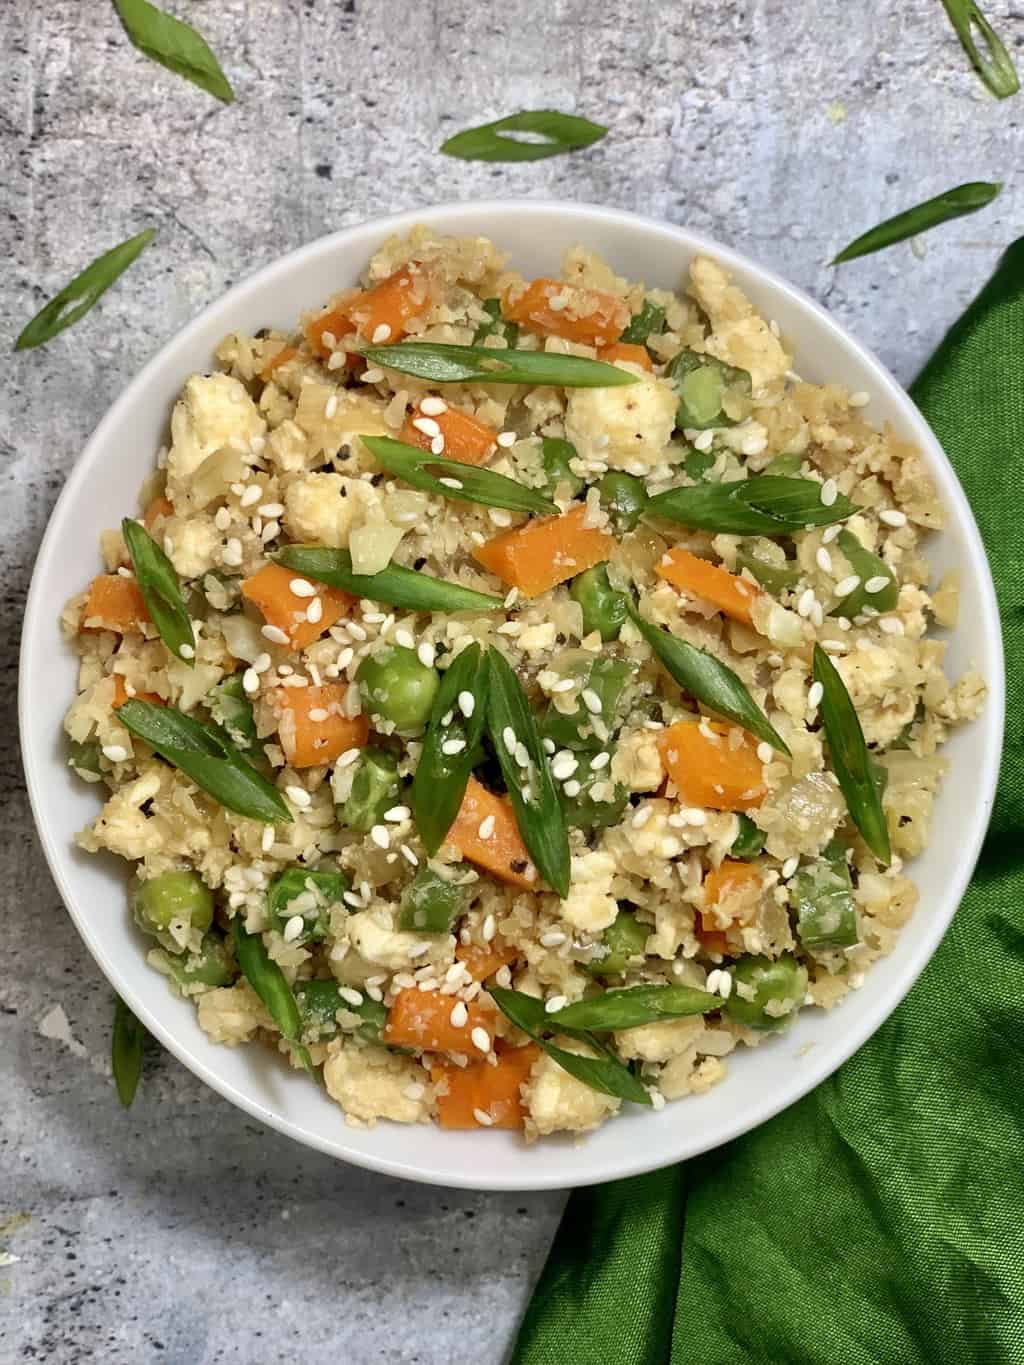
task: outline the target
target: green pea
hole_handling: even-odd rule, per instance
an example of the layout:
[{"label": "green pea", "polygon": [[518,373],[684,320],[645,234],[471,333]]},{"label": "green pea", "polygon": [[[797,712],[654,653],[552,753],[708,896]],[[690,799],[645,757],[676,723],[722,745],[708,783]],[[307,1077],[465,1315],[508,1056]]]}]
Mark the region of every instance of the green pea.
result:
[{"label": "green pea", "polygon": [[757,856],[763,850],[765,839],[765,834],[749,817],[741,813],[738,817],[739,824],[738,832],[729,851],[729,856],[734,859],[748,860]]},{"label": "green pea", "polygon": [[666,373],[673,383],[679,396],[676,424],[679,429],[703,429],[732,426],[741,420],[751,394],[751,380],[748,372],[729,365],[710,355],[684,350],[678,353],[669,364]]},{"label": "green pea", "polygon": [[602,947],[607,950],[603,956],[581,966],[584,971],[591,975],[600,976],[618,975],[624,973],[630,965],[640,965],[645,955],[646,943],[651,931],[651,926],[640,923],[633,913],[621,909],[616,919],[602,934]]},{"label": "green pea", "polygon": [[559,438],[542,438],[542,463],[545,475],[546,488],[552,495],[560,484],[568,484],[571,496],[575,497],[581,492],[585,481],[572,471],[570,461],[578,457],[576,449],[569,441]]},{"label": "green pea", "polygon": [[[296,866],[287,869],[275,877],[270,884],[267,895],[267,908],[271,927],[282,933],[291,915],[300,914],[306,923],[303,932],[291,941],[301,944],[323,940],[330,932],[330,907],[343,902],[343,894],[351,888],[348,876],[334,869],[324,868],[312,869]],[[308,897],[316,898],[316,905],[309,905]],[[304,908],[295,908],[296,901]]]},{"label": "green pea", "polygon": [[[758,1030],[781,1030],[789,1024],[803,1002],[807,988],[808,978],[806,969],[790,954],[784,954],[774,960],[761,956],[747,956],[740,959],[732,966],[733,990],[724,1008],[739,1024]],[[774,1002],[780,1004],[785,1001],[793,1007],[781,1016],[766,1011],[766,1007]],[[747,1000],[737,991],[737,985],[749,987],[754,991],[753,999]]]},{"label": "green pea", "polygon": [[573,579],[570,588],[570,595],[582,608],[584,634],[597,630],[600,634],[602,641],[607,642],[618,637],[627,615],[626,600],[623,594],[611,587],[606,564],[600,564],[587,570]]},{"label": "green pea", "polygon": [[100,763],[100,747],[97,741],[78,742],[70,739],[68,745],[68,765],[80,773],[99,776],[102,770]]},{"label": "green pea", "polygon": [[418,732],[427,722],[440,681],[437,670],[422,664],[414,650],[400,647],[390,647],[364,660],[356,675],[365,708],[370,715],[392,723],[399,732]]},{"label": "green pea", "polygon": [[800,576],[800,568],[796,561],[788,560],[782,547],[763,536],[739,541],[736,552],[736,567],[738,572],[747,569],[762,586],[775,595],[794,587]]},{"label": "green pea", "polygon": [[308,1042],[334,1036],[340,1030],[336,1015],[340,1009],[359,1017],[362,1022],[353,1031],[368,1042],[380,1044],[388,1013],[386,1006],[364,995],[360,1004],[354,1004],[342,997],[337,981],[328,979],[298,982],[294,989],[295,1000],[300,1013],[302,1037]]},{"label": "green pea", "polygon": [[442,876],[429,864],[420,868],[412,882],[401,892],[398,925],[400,930],[426,933],[447,933],[466,909],[466,888],[453,882]]},{"label": "green pea", "polygon": [[797,912],[797,935],[805,949],[845,948],[856,944],[859,939],[850,873],[843,846],[834,840],[824,851],[821,858],[801,868],[791,882],[791,896]]},{"label": "green pea", "polygon": [[155,934],[163,934],[174,921],[183,921],[193,928],[205,933],[212,925],[214,904],[211,890],[195,871],[180,870],[168,872],[145,881],[138,890],[135,902],[135,917],[141,928]]},{"label": "green pea", "polygon": [[502,315],[500,299],[491,298],[484,301],[482,306],[489,319],[478,326],[473,337],[473,345],[482,345],[486,338],[492,336],[504,337],[508,349],[516,348],[519,332],[518,325],[505,320]]},{"label": "green pea", "polygon": [[[566,713],[559,710],[551,702],[542,721],[543,736],[553,741],[557,748],[567,748],[578,751],[597,751],[610,741],[618,724],[617,709],[624,688],[632,672],[631,666],[624,661],[602,656],[589,663],[583,663],[572,670],[581,685],[573,711]],[[593,694],[599,704],[599,710],[593,714],[584,699],[584,694]],[[600,734],[595,729],[595,719],[603,726]]]},{"label": "green pea", "polygon": [[598,491],[601,505],[608,513],[615,533],[620,535],[635,529],[647,503],[646,487],[641,479],[633,475],[609,470],[598,483]]},{"label": "green pea", "polygon": [[232,743],[239,749],[247,750],[255,744],[257,734],[252,705],[244,691],[241,674],[236,673],[226,678],[212,688],[206,699],[213,720],[225,730]]},{"label": "green pea", "polygon": [[160,949],[154,949],[147,958],[156,969],[171,978],[183,994],[189,986],[200,985],[212,988],[230,985],[235,979],[237,972],[226,951],[223,940],[219,934],[211,932],[204,937],[198,951],[175,955]]},{"label": "green pea", "polygon": [[[592,767],[593,755],[577,754],[578,767],[570,779],[559,787],[566,823],[570,827],[590,831],[609,827],[618,823],[628,801],[628,790],[620,783],[612,782],[607,764],[598,769]],[[599,800],[594,794],[594,785],[602,785],[602,795],[605,787],[611,786],[611,800]]]},{"label": "green pea", "polygon": [[625,343],[636,344],[646,344],[651,334],[659,334],[664,330],[665,316],[665,309],[645,298],[640,311],[632,316],[631,320],[621,335],[620,340]]},{"label": "green pea", "polygon": [[389,752],[377,748],[367,747],[362,750],[348,796],[336,809],[339,819],[349,828],[361,833],[368,833],[373,826],[382,822],[385,812],[396,804],[401,790],[397,758]]}]

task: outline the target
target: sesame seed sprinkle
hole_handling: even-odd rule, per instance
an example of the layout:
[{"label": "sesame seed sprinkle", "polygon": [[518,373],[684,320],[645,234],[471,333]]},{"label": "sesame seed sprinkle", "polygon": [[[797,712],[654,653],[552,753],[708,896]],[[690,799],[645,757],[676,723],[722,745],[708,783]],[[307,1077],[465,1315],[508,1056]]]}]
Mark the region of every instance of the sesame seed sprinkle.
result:
[{"label": "sesame seed sprinkle", "polygon": [[854,574],[847,577],[836,584],[836,594],[840,597],[845,597],[855,591],[860,584],[861,580],[859,575]]},{"label": "sesame seed sprinkle", "polygon": [[336,766],[340,768],[348,767],[359,759],[361,751],[358,747],[344,751],[339,757]]},{"label": "sesame seed sprinkle", "polygon": [[478,1107],[474,1107],[473,1111],[473,1117],[480,1126],[488,1127],[493,1125],[494,1120],[490,1113]]},{"label": "sesame seed sprinkle", "polygon": [[400,847],[400,853],[412,867],[417,867],[419,862],[418,857],[408,844],[404,843]]},{"label": "sesame seed sprinkle", "polygon": [[295,596],[303,599],[307,599],[316,596],[318,590],[315,584],[303,578],[296,577],[290,580],[289,585],[289,591]]},{"label": "sesame seed sprinkle", "polygon": [[592,689],[588,688],[583,690],[581,698],[586,709],[593,715],[597,715],[601,713],[602,709],[602,702],[600,696]]},{"label": "sesame seed sprinkle", "polygon": [[441,415],[447,411],[448,406],[444,399],[438,396],[428,395],[421,400],[420,407],[420,412],[428,417],[436,417]]},{"label": "sesame seed sprinkle", "polygon": [[822,484],[820,495],[820,500],[823,506],[829,507],[834,505],[838,496],[838,486],[835,479],[829,478]]},{"label": "sesame seed sprinkle", "polygon": [[611,755],[606,751],[602,751],[595,755],[591,761],[591,770],[601,770],[609,764]]},{"label": "sesame seed sprinkle", "polygon": [[508,448],[515,444],[517,437],[515,432],[506,430],[499,433],[496,439],[498,445],[502,448]]},{"label": "sesame seed sprinkle", "polygon": [[103,747],[102,750],[103,755],[110,761],[114,763],[118,763],[126,761],[129,756],[129,752],[124,746],[116,744],[111,744]]},{"label": "sesame seed sprinkle", "polygon": [[478,829],[478,835],[480,839],[487,840],[491,838],[494,832],[496,822],[493,814],[485,817],[481,822]]},{"label": "sesame seed sprinkle", "polygon": [[410,814],[410,808],[405,805],[397,805],[384,812],[384,819],[390,822],[399,823],[409,818]]},{"label": "sesame seed sprinkle", "polygon": [[412,424],[414,428],[427,437],[433,438],[441,435],[441,429],[438,423],[428,416],[413,419]]},{"label": "sesame seed sprinkle", "polygon": [[559,994],[551,997],[545,1002],[545,1013],[552,1014],[563,1008],[568,1003],[566,995]]},{"label": "sesame seed sprinkle", "polygon": [[462,739],[452,739],[442,742],[441,747],[441,753],[445,756],[454,756],[462,752],[466,747],[466,741]]},{"label": "sesame seed sprinkle", "polygon": [[842,528],[837,524],[826,528],[822,535],[822,540],[824,544],[831,544],[838,536]]},{"label": "sesame seed sprinkle", "polygon": [[573,799],[580,794],[581,787],[580,783],[575,779],[571,779],[563,784],[563,789],[564,793],[568,798]]},{"label": "sesame seed sprinkle", "polygon": [[823,573],[827,574],[831,574],[832,570],[832,561],[828,550],[821,546],[816,552],[816,563]]},{"label": "sesame seed sprinkle", "polygon": [[782,878],[786,880],[792,877],[795,873],[799,865],[799,858],[796,856],[792,856],[784,862],[781,871]]},{"label": "sesame seed sprinkle", "polygon": [[453,1006],[449,1016],[449,1020],[453,1028],[463,1028],[468,1019],[468,1011],[464,1002],[460,1000]]},{"label": "sesame seed sprinkle", "polygon": [[428,641],[422,641],[417,648],[417,657],[420,663],[425,667],[429,668],[434,665],[436,654],[433,644]]},{"label": "sesame seed sprinkle", "polygon": [[549,948],[559,947],[566,942],[566,934],[558,930],[552,930],[541,935],[539,939],[541,946]]},{"label": "sesame seed sprinkle", "polygon": [[285,924],[282,933],[282,937],[287,944],[293,942],[304,932],[305,926],[305,922],[301,915],[296,914],[290,917]]},{"label": "sesame seed sprinkle", "polygon": [[415,646],[415,641],[413,636],[406,628],[400,628],[394,632],[394,640],[399,646],[412,650]]},{"label": "sesame seed sprinkle", "polygon": [[440,484],[450,489],[458,491],[463,489],[463,484],[460,480],[446,476],[442,476],[437,480]]},{"label": "sesame seed sprinkle", "polygon": [[478,1025],[472,1029],[470,1036],[473,1046],[482,1053],[489,1053],[491,1049],[491,1038],[487,1031]]},{"label": "sesame seed sprinkle", "polygon": [[375,845],[383,850],[389,849],[390,843],[390,833],[384,825],[378,824],[372,827],[370,831],[370,838]]},{"label": "sesame seed sprinkle", "polygon": [[471,718],[474,713],[475,707],[475,698],[471,692],[465,690],[460,692],[457,699],[459,708],[464,717]]},{"label": "sesame seed sprinkle", "polygon": [[882,591],[889,585],[890,579],[885,575],[876,575],[866,580],[864,587],[866,593],[873,595]]},{"label": "sesame seed sprinkle", "polygon": [[311,599],[306,611],[306,620],[314,625],[322,619],[323,611],[323,606],[322,599],[318,596]]},{"label": "sesame seed sprinkle", "polygon": [[820,681],[816,681],[811,686],[808,692],[807,699],[808,706],[812,709],[817,708],[822,699],[824,691],[823,685]]},{"label": "sesame seed sprinkle", "polygon": [[385,323],[381,323],[375,328],[371,338],[372,342],[377,345],[385,343],[391,338],[391,327]]},{"label": "sesame seed sprinkle", "polygon": [[277,627],[272,625],[266,625],[261,628],[261,635],[274,644],[285,645],[289,644],[289,638],[286,633]]},{"label": "sesame seed sprinkle", "polygon": [[312,799],[309,792],[305,788],[295,785],[290,785],[285,788],[285,795],[293,804],[300,809],[307,809],[311,804]]},{"label": "sesame seed sprinkle", "polygon": [[886,509],[879,513],[880,519],[887,525],[894,528],[901,528],[907,524],[907,517],[904,512],[894,509]]}]

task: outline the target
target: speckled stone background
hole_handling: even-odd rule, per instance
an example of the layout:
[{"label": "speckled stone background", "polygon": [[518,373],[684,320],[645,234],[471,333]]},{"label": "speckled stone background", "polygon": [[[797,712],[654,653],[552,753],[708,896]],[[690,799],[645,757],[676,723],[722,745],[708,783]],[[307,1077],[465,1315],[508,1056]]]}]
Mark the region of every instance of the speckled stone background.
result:
[{"label": "speckled stone background", "polygon": [[[561,1195],[475,1195],[403,1184],[339,1165],[254,1124],[165,1056],[150,1059],[134,1109],[118,1108],[106,1059],[112,994],[65,916],[36,844],[14,743],[17,640],[33,559],[51,506],[87,435],[130,376],[167,339],[230,284],[302,242],[382,212],[476,196],[550,196],[612,204],[698,227],[762,260],[808,289],[907,382],[1024,223],[1019,169],[1023,99],[994,103],[970,72],[936,0],[685,0],[500,0],[165,0],[172,11],[198,25],[221,58],[238,96],[229,109],[146,60],[128,45],[107,0],[0,0],[0,345],[6,348],[37,307],[94,255],[152,223],[159,240],[99,309],[44,350],[6,359],[0,383],[2,804],[0,898],[0,1361],[189,1364],[502,1361],[560,1212]],[[457,163],[435,153],[449,131],[526,107],[563,107],[611,125],[607,140],[585,153],[517,168]],[[852,235],[892,212],[966,179],[1006,179],[1006,192],[986,213],[835,273],[824,262]],[[1024,43],[1022,0],[992,0],[984,7],[1018,53]]]}]

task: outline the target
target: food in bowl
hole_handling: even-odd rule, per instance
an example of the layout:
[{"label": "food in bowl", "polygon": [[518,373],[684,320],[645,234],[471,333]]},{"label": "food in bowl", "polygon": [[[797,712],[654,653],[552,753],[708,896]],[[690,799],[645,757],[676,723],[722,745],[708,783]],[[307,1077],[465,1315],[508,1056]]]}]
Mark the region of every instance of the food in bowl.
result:
[{"label": "food in bowl", "polygon": [[218,1043],[266,1042],[322,1080],[351,1123],[436,1121],[446,1128],[521,1128],[528,1138],[596,1127],[629,1101],[658,1107],[721,1081],[728,1052],[776,1037],[801,1008],[832,1008],[894,943],[917,898],[903,865],[924,847],[949,728],[978,714],[986,688],[973,671],[950,685],[928,623],[955,624],[956,576],[931,587],[921,537],[941,528],[941,511],[917,450],[863,419],[868,396],[802,382],[782,339],[711,258],[696,257],[680,293],[625,282],[584,247],[569,252],[561,279],[522,280],[486,238],[443,238],[425,229],[383,243],[359,288],[345,290],[291,332],[225,338],[215,373],[188,378],[135,518],[101,537],[106,570],[67,605],[62,624],[81,657],[79,691],[66,717],[72,768],[107,789],[105,806],[78,842],[133,862],[132,913],[153,942],[148,958]]}]

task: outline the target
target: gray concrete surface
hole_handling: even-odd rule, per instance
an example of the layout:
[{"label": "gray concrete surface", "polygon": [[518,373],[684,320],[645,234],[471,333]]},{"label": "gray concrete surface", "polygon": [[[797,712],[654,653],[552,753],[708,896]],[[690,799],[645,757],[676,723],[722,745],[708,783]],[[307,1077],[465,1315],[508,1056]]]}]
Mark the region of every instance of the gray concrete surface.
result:
[{"label": "gray concrete surface", "polygon": [[[1020,99],[996,105],[971,74],[935,0],[695,0],[667,5],[658,0],[419,0],[166,0],[175,13],[200,25],[234,82],[238,103],[226,109],[132,50],[105,0],[1,0],[0,97],[0,346],[6,347],[42,301],[94,255],[149,223],[160,227],[158,243],[93,315],[44,350],[6,360],[0,385],[0,582],[2,701],[0,899],[0,1361],[262,1365],[266,1362],[489,1362],[502,1360],[560,1212],[561,1196],[478,1196],[406,1185],[338,1165],[253,1124],[167,1057],[151,1057],[134,1110],[118,1109],[106,1061],[111,993],[65,917],[35,841],[14,744],[16,654],[24,593],[48,512],[89,431],[142,361],[225,287],[297,244],[381,212],[471,196],[551,196],[613,204],[695,226],[749,252],[809,289],[907,381],[1022,226]],[[612,126],[608,139],[585,154],[516,168],[456,163],[435,154],[447,132],[528,106],[583,112]],[[845,240],[889,213],[963,180],[1007,179],[1005,194],[989,211],[931,234],[916,254],[906,246],[833,272],[823,263]],[[984,7],[1019,53],[1024,40],[1022,0],[992,0]]]}]

